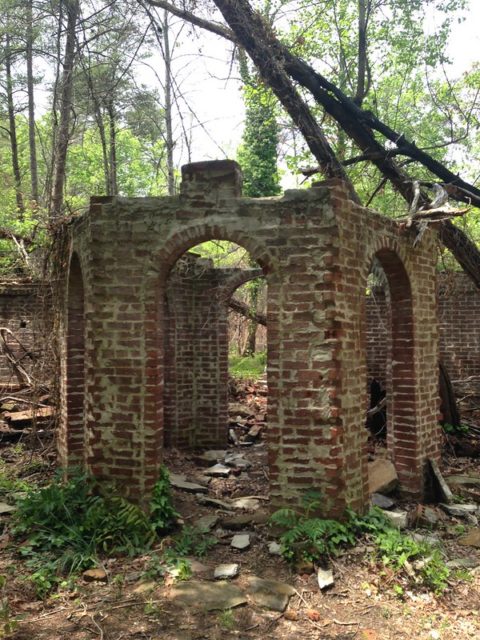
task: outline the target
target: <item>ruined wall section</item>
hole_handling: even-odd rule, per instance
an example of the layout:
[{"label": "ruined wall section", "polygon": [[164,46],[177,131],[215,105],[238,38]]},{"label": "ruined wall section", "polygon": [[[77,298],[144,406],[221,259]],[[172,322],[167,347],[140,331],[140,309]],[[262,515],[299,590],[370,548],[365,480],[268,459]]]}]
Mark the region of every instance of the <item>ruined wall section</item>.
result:
[{"label": "ruined wall section", "polygon": [[465,273],[454,273],[438,274],[438,313],[440,328],[440,351],[442,359],[452,380],[464,380],[472,376],[480,376],[480,293],[473,283]]},{"label": "ruined wall section", "polygon": [[[44,346],[43,341],[44,337],[41,324],[43,304],[42,297],[42,290],[39,284],[28,281],[13,282],[9,280],[0,282],[0,328],[8,330],[3,332],[5,341],[8,348],[19,363],[30,374],[35,368],[35,364],[43,356]],[[19,386],[19,381],[8,361],[6,356],[2,353],[0,357],[0,386],[6,388],[15,388]]]},{"label": "ruined wall section", "polygon": [[418,319],[408,325],[416,340],[407,348],[412,357],[402,385],[392,391],[406,414],[405,423],[417,416],[405,434],[399,432],[399,447],[393,451],[404,481],[418,490],[421,484],[420,471],[426,454],[436,457],[437,438],[432,417],[436,410],[436,377],[431,375],[436,356],[436,331],[432,285],[433,238],[428,233],[413,252],[410,238],[400,238],[394,224],[351,203],[343,187],[334,181],[310,190],[291,191],[278,198],[250,199],[241,197],[241,174],[235,162],[221,161],[185,166],[180,196],[163,198],[106,198],[93,200],[89,213],[74,225],[73,249],[81,253],[85,292],[86,351],[85,428],[88,471],[116,483],[126,496],[145,504],[158,476],[164,438],[164,381],[169,374],[165,352],[165,332],[168,325],[165,303],[170,271],[183,252],[208,239],[226,239],[243,246],[264,270],[268,288],[268,339],[269,427],[267,433],[272,504],[298,506],[305,492],[313,488],[322,491],[324,514],[340,517],[347,505],[360,510],[367,504],[365,442],[366,371],[363,309],[367,275],[373,254],[387,248],[400,256],[392,267],[391,275],[407,273],[411,283],[411,305]]},{"label": "ruined wall section", "polygon": [[440,434],[438,424],[438,387],[437,374],[438,340],[435,291],[435,234],[429,233],[413,248],[414,236],[401,233],[394,222],[350,202],[344,186],[339,182],[333,189],[332,202],[334,206],[340,231],[337,256],[336,291],[337,330],[335,334],[340,368],[338,373],[340,394],[339,411],[345,453],[347,489],[350,503],[356,503],[362,497],[354,494],[358,487],[352,480],[351,470],[361,469],[366,483],[366,456],[363,455],[366,396],[366,336],[365,297],[368,276],[374,255],[380,260],[389,280],[390,291],[395,310],[393,316],[392,371],[387,387],[389,398],[389,452],[396,466],[403,489],[417,493],[422,490],[427,458],[438,459],[440,451]]}]

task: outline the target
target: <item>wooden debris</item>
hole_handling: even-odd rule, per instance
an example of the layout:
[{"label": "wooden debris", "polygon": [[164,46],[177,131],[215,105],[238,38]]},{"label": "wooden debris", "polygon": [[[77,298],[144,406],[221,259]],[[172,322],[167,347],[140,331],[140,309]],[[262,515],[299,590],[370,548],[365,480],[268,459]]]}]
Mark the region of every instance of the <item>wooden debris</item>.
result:
[{"label": "wooden debris", "polygon": [[54,417],[55,413],[55,409],[52,407],[43,407],[36,409],[31,409],[23,411],[11,412],[7,412],[4,414],[4,418],[9,421],[12,426],[21,427],[26,424],[30,424],[35,421],[39,422],[43,422]]}]

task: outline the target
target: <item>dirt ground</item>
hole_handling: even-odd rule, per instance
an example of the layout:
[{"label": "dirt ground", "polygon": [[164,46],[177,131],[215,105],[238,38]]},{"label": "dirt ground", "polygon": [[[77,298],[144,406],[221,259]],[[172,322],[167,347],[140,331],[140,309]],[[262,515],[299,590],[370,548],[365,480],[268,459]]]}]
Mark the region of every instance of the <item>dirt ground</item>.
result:
[{"label": "dirt ground", "polygon": [[[242,589],[251,575],[281,581],[296,588],[287,609],[281,613],[258,607],[249,596],[247,604],[224,611],[203,611],[201,602],[183,608],[171,598],[176,586],[174,578],[154,580],[147,575],[154,556],[162,553],[162,545],[144,557],[106,559],[101,566],[106,574],[106,582],[87,582],[81,575],[73,584],[40,601],[27,578],[28,572],[19,557],[8,533],[8,516],[1,516],[0,574],[6,578],[0,610],[0,630],[6,619],[15,620],[16,628],[7,637],[17,640],[211,640],[276,638],[387,640],[428,639],[455,640],[480,637],[480,567],[465,571],[462,580],[452,580],[444,594],[438,597],[425,591],[405,589],[399,597],[394,591],[395,577],[375,561],[367,542],[362,542],[331,561],[336,583],[330,588],[320,591],[315,573],[290,567],[283,559],[270,553],[267,547],[273,538],[270,527],[257,515],[268,511],[268,474],[266,464],[266,447],[261,438],[251,446],[229,445],[228,450],[239,451],[253,466],[226,478],[213,478],[208,485],[208,496],[222,500],[229,500],[243,496],[255,496],[260,504],[255,521],[245,527],[251,535],[251,547],[241,552],[229,547],[234,532],[217,529],[218,542],[203,558],[192,559],[193,581],[213,581],[213,569],[223,562],[239,563],[239,575],[231,581]],[[44,481],[55,467],[52,445],[42,452],[32,452],[29,447],[10,444],[0,448],[0,464],[11,474],[13,470],[27,481]],[[444,543],[448,559],[466,558],[480,562],[480,550],[458,545],[459,530],[469,530],[464,521],[450,517],[440,521],[435,530]],[[193,525],[204,515],[226,516],[222,509],[200,503],[198,495],[181,490],[173,490],[174,503],[184,523]],[[166,463],[171,472],[186,476],[188,480],[206,482],[204,465],[199,464],[199,455],[168,451]],[[444,461],[444,468],[451,473],[480,473],[479,460],[461,459],[450,454]],[[416,505],[401,505],[412,510]]]}]

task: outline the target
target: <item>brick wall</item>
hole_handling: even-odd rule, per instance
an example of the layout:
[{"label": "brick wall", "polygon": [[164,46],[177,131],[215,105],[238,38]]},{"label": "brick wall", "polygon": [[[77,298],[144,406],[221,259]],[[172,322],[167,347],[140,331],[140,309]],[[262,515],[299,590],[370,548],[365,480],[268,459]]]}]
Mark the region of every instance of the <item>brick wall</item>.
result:
[{"label": "brick wall", "polygon": [[[39,286],[29,281],[21,282],[7,281],[0,282],[0,328],[10,330],[3,333],[7,346],[21,365],[28,373],[32,373],[38,366],[44,352],[42,321],[43,302],[41,298]],[[17,387],[19,382],[5,355],[1,352],[0,359],[0,387]]]},{"label": "brick wall", "polygon": [[[438,315],[439,323],[439,345],[440,359],[444,363],[451,378],[456,381],[480,375],[480,293],[465,273],[456,272],[437,274]],[[376,288],[366,297],[367,313],[367,348],[368,378],[377,378],[385,388],[387,376],[389,345],[389,323],[388,314],[391,307],[386,300],[384,289]]]},{"label": "brick wall", "polygon": [[[436,378],[437,347],[434,233],[428,232],[414,250],[412,235],[402,234],[394,223],[351,202],[343,185],[332,180],[308,190],[289,191],[279,198],[253,199],[241,198],[241,172],[235,162],[221,161],[184,166],[181,195],[161,198],[93,198],[89,212],[65,228],[72,252],[79,256],[83,281],[85,332],[85,373],[83,429],[88,470],[97,476],[115,482],[124,495],[145,503],[158,476],[166,425],[172,424],[172,393],[180,394],[178,371],[172,372],[172,332],[184,340],[172,323],[187,323],[182,311],[173,314],[168,304],[171,271],[180,256],[199,243],[213,238],[230,240],[244,247],[263,270],[268,286],[268,338],[269,428],[267,433],[271,498],[274,505],[298,504],[306,490],[314,487],[324,493],[324,513],[339,516],[347,505],[360,510],[367,504],[366,431],[364,427],[366,392],[365,292],[371,260],[377,255],[390,278],[392,297],[405,310],[394,326],[393,350],[398,361],[390,379],[393,426],[389,447],[406,490],[422,492],[425,457],[439,457],[439,433],[435,424],[438,405]],[[60,337],[62,348],[62,419],[58,446],[64,463],[69,465],[68,434],[73,416],[67,401],[73,375],[67,363],[73,354],[68,337],[69,293],[66,285]],[[200,366],[211,366],[204,360],[214,344],[214,334],[208,330],[204,337],[190,334],[190,344],[173,344],[177,353],[195,353]],[[216,370],[208,391],[213,406],[226,394],[226,351],[215,345]],[[182,404],[188,394],[192,415],[203,415],[194,380],[182,387]],[[194,298],[206,301],[213,282],[199,283]],[[185,291],[175,292],[180,304],[188,308],[185,292],[192,284],[185,281]]]}]

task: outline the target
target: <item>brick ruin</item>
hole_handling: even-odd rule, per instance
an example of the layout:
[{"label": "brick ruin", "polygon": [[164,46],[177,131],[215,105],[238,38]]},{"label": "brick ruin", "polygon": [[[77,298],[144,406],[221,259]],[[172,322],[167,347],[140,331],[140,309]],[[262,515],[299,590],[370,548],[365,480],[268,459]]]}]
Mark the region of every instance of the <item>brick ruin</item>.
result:
[{"label": "brick ruin", "polygon": [[36,376],[40,369],[45,374],[43,363],[45,351],[44,341],[48,328],[42,313],[43,307],[42,301],[43,289],[38,283],[27,280],[18,279],[14,281],[10,280],[0,281],[0,329],[1,335],[0,356],[0,387],[6,390],[11,389],[16,389],[27,381],[22,375],[16,374],[11,362],[18,363],[28,377],[33,372]]},{"label": "brick ruin", "polygon": [[232,160],[191,164],[183,167],[180,196],[152,198],[93,197],[89,211],[67,225],[70,253],[60,334],[61,354],[61,415],[58,442],[61,463],[66,467],[81,464],[96,477],[113,481],[126,496],[145,504],[156,480],[164,445],[199,448],[226,445],[227,375],[226,301],[245,276],[208,267],[193,276],[178,259],[195,245],[210,239],[230,240],[244,247],[261,267],[268,285],[268,428],[266,436],[269,454],[270,495],[273,505],[299,504],[303,494],[313,487],[324,493],[324,513],[336,517],[348,506],[361,511],[368,503],[368,489],[365,417],[367,393],[365,290],[372,261],[376,257],[386,274],[394,312],[391,319],[388,446],[404,491],[421,494],[424,487],[426,458],[438,459],[440,448],[437,378],[438,348],[435,284],[436,250],[434,232],[428,232],[414,249],[412,235],[400,232],[395,223],[350,201],[341,181],[327,181],[307,190],[288,191],[281,197],[253,199],[241,197],[241,171]]}]

